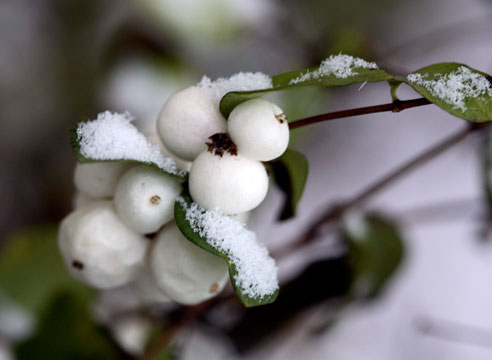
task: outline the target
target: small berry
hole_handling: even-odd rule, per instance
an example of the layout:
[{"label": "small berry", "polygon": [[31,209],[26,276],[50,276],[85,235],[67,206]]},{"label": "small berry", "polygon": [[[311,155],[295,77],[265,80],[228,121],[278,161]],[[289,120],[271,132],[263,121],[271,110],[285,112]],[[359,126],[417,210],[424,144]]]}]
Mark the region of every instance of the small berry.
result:
[{"label": "small berry", "polygon": [[146,302],[151,303],[165,303],[170,302],[169,297],[164,292],[160,290],[154,277],[149,267],[147,262],[146,266],[142,269],[136,279],[132,282],[131,286],[139,297]]},{"label": "small berry", "polygon": [[242,103],[233,109],[228,119],[228,131],[233,142],[237,145],[238,151],[241,155],[260,161],[270,161],[282,155],[287,148],[289,141],[289,129],[286,117],[282,110],[275,104],[262,99],[253,99]]},{"label": "small berry", "polygon": [[232,155],[228,152],[224,152],[222,156],[206,151],[200,154],[193,162],[189,176],[189,188],[191,196],[196,203],[207,209],[212,209],[216,208],[226,215],[242,213],[251,210],[260,204],[265,197],[268,189],[268,177],[265,169],[262,163],[239,155]]},{"label": "small berry", "polygon": [[86,194],[79,191],[78,192],[77,190],[72,199],[72,206],[74,210],[93,202],[102,200],[100,199],[102,198],[96,198]]},{"label": "small berry", "polygon": [[148,244],[147,240],[124,225],[116,215],[111,201],[98,201],[82,207],[71,213],[61,222],[58,238],[58,243],[64,260],[71,274],[78,279],[96,288],[110,288],[122,285],[132,280],[136,275],[143,262]]},{"label": "small berry", "polygon": [[197,304],[214,296],[223,289],[228,278],[228,268],[225,261],[193,244],[183,236],[177,226],[173,223],[162,229],[155,244],[150,251],[150,265],[153,275],[160,290],[167,294],[171,300],[182,304],[189,305]]},{"label": "small berry", "polygon": [[77,163],[74,174],[74,182],[77,189],[83,193],[94,198],[105,198],[112,197],[115,191],[116,185],[119,179],[133,164],[122,162],[99,162],[95,163]]},{"label": "small berry", "polygon": [[163,143],[171,152],[180,158],[185,160],[192,161],[201,152],[206,149],[205,143],[208,137],[216,133],[222,132],[226,131],[227,125],[225,120],[221,113],[212,93],[207,89],[196,87],[189,87],[176,93],[170,97],[163,107],[158,117],[157,126],[158,133]]},{"label": "small berry", "polygon": [[181,191],[181,186],[177,181],[149,166],[142,165],[133,168],[123,175],[118,183],[114,197],[114,202],[117,213],[126,225],[139,233],[146,234],[155,232],[174,217],[174,201]]},{"label": "small berry", "polygon": [[148,130],[143,132],[149,142],[159,146],[162,154],[167,157],[171,157],[175,162],[178,168],[188,172],[191,167],[191,162],[182,159],[170,152],[163,143],[160,138],[156,131],[150,131]]}]

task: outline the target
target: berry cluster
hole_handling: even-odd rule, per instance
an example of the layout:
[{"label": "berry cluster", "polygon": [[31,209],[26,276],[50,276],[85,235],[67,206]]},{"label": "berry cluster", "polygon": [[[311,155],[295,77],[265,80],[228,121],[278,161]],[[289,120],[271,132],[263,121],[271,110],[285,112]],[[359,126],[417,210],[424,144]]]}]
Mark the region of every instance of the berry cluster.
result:
[{"label": "berry cluster", "polygon": [[[183,189],[183,184],[153,167],[124,162],[77,163],[74,180],[78,193],[75,203],[75,210],[62,221],[59,233],[59,244],[64,260],[73,276],[93,287],[104,289],[130,284],[144,300],[154,302],[174,301],[183,304],[197,304],[215,295],[225,287],[229,270],[223,259],[209,253],[193,244],[183,236],[174,221],[174,203]],[[268,188],[268,177],[262,161],[269,161],[282,155],[289,143],[289,130],[285,116],[280,108],[274,104],[260,99],[249,100],[237,106],[226,121],[219,110],[219,104],[209,89],[193,86],[176,93],[165,104],[158,117],[156,133],[146,134],[150,142],[158,143],[163,153],[171,156],[182,170],[189,170],[188,186],[193,201],[205,209],[214,209],[243,222],[248,212],[258,206],[265,198]]]}]

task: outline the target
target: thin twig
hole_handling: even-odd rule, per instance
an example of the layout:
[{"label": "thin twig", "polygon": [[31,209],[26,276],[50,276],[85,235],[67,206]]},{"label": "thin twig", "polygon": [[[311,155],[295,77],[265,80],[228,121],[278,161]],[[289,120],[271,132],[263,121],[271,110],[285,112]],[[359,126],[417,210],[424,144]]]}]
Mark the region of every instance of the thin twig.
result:
[{"label": "thin twig", "polygon": [[425,335],[435,337],[440,339],[463,344],[480,346],[490,348],[492,347],[492,329],[469,324],[460,323],[446,320],[427,318],[429,317],[421,317],[414,320],[414,325],[417,331]]},{"label": "thin twig", "polygon": [[419,167],[442,153],[446,150],[457,144],[466,138],[473,132],[484,127],[479,124],[473,124],[457,132],[419,154],[373,183],[350,199],[330,208],[325,212],[311,225],[306,233],[298,243],[299,246],[315,237],[319,228],[323,225],[332,221],[340,219],[344,213],[353,208],[360,205],[372,196],[411,171]]},{"label": "thin twig", "polygon": [[309,125],[321,122],[342,118],[374,113],[385,112],[389,111],[394,112],[399,112],[411,108],[431,104],[430,101],[424,98],[417,98],[419,99],[403,100],[398,100],[390,103],[372,106],[344,110],[323,114],[310,117],[294,121],[289,124],[290,130]]}]

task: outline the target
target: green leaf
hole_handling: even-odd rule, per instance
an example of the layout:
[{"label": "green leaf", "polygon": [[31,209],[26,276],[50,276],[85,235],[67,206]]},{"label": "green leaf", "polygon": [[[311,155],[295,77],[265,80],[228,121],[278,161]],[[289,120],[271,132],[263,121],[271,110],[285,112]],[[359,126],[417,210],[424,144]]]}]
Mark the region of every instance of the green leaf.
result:
[{"label": "green leaf", "polygon": [[274,179],[276,183],[285,195],[285,203],[282,211],[280,215],[280,220],[285,220],[295,216],[296,207],[302,196],[308,175],[309,169],[309,164],[307,158],[301,153],[292,149],[288,149],[281,157],[270,163]]},{"label": "green leaf", "polygon": [[180,180],[186,180],[188,173],[184,172],[180,174],[169,172],[161,168],[154,163],[135,160],[121,159],[104,160],[88,158],[81,154],[81,148],[77,132],[78,124],[71,129],[70,130],[70,140],[72,151],[74,155],[79,163],[109,162],[120,161],[133,163],[138,164],[142,164],[150,166],[167,175],[175,179]]},{"label": "green leaf", "polygon": [[404,253],[404,246],[397,227],[387,219],[374,215],[368,215],[359,225],[363,227],[357,231],[346,226],[342,233],[349,246],[349,259],[353,269],[353,274],[351,290],[351,295],[356,298],[361,299],[370,299],[376,297],[384,288],[388,281],[398,268],[403,257]]},{"label": "green leaf", "polygon": [[[229,255],[215,248],[207,242],[207,239],[201,236],[198,232],[194,231],[190,224],[186,218],[186,210],[180,202],[176,201],[174,210],[175,220],[178,227],[185,237],[199,247],[211,253],[224,259],[229,267],[229,273],[232,285],[237,295],[241,301],[246,307],[250,307],[268,304],[274,302],[278,294],[278,290],[273,293],[273,294],[265,296],[261,298],[257,297],[251,297],[244,293],[244,290],[237,284],[235,280],[237,273],[236,267],[230,258]],[[187,190],[180,195],[185,201],[186,205],[190,206],[193,202]]]},{"label": "green leaf", "polygon": [[59,293],[44,311],[37,330],[30,338],[19,344],[16,348],[17,359],[28,360],[36,360],[40,359],[61,360],[69,359],[78,360],[119,359],[118,348],[105,331],[95,324],[89,313],[89,305],[86,299],[81,298],[75,293],[69,291]]},{"label": "green leaf", "polygon": [[353,74],[344,78],[338,77],[333,74],[322,75],[303,80],[295,81],[307,73],[316,71],[320,68],[318,67],[283,73],[272,77],[273,88],[267,89],[248,91],[237,91],[227,93],[221,100],[220,105],[220,109],[223,115],[227,118],[234,107],[245,101],[256,98],[261,97],[270,93],[287,90],[295,88],[310,86],[318,86],[329,87],[344,86],[356,83],[386,81],[393,78],[391,75],[380,69],[371,69],[360,67],[356,67],[352,68]]},{"label": "green leaf", "polygon": [[387,81],[390,86],[391,90],[391,96],[393,101],[399,101],[398,97],[397,96],[397,92],[403,81],[396,79],[391,79]]},{"label": "green leaf", "polygon": [[91,296],[92,292],[89,288],[74,280],[69,274],[62,260],[57,244],[57,228],[52,226],[46,226],[19,231],[6,240],[6,244],[0,253],[0,287],[5,294],[14,301],[37,313],[45,306],[55,292],[65,289],[69,289],[87,298]]},{"label": "green leaf", "polygon": [[[492,77],[484,73],[474,69],[466,65],[458,63],[440,63],[425,67],[409,75],[411,79],[417,77],[411,81],[407,78],[397,78],[409,85],[416,91],[430,101],[449,113],[458,117],[474,122],[484,122],[492,120]],[[473,96],[473,92],[469,93],[466,89],[475,87],[478,83],[482,90],[479,96]],[[463,85],[457,87],[460,82]],[[439,88],[435,88],[438,83]],[[455,97],[463,97],[460,99]]]}]

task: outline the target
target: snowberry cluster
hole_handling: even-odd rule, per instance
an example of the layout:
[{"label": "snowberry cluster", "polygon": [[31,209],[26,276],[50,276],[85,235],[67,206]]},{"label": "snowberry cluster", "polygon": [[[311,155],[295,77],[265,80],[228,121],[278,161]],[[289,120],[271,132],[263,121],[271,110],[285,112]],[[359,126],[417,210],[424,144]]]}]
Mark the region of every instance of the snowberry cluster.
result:
[{"label": "snowberry cluster", "polygon": [[[173,301],[184,304],[195,304],[214,296],[224,288],[228,277],[228,267],[224,260],[194,245],[182,235],[174,221],[174,202],[184,188],[182,183],[152,166],[121,162],[79,163],[75,170],[74,181],[78,192],[75,202],[75,210],[62,221],[59,233],[59,244],[64,260],[73,276],[94,287],[104,289],[130,284],[144,300],[154,302]],[[189,170],[189,192],[196,203],[206,209],[215,209],[240,221],[265,198],[268,188],[268,177],[262,161],[269,161],[282,155],[289,142],[288,124],[282,110],[274,104],[260,99],[249,100],[237,106],[226,120],[221,114],[217,100],[209,89],[194,86],[176,93],[164,105],[157,120],[157,133],[146,134],[149,142],[159,143],[163,154],[170,155],[183,170]]]}]

